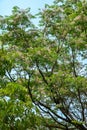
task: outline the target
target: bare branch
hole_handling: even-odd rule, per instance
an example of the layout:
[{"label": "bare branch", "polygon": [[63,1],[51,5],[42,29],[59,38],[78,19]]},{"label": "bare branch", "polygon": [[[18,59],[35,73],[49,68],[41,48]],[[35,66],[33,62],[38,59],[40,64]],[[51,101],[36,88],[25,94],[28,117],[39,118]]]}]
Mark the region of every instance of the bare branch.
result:
[{"label": "bare branch", "polygon": [[38,62],[36,60],[36,65],[40,74],[41,75],[44,82],[48,85],[48,83],[43,73],[39,67]]},{"label": "bare branch", "polygon": [[7,76],[5,77],[9,77],[8,78],[11,82],[15,82],[15,81],[12,77],[9,71],[7,69],[6,72],[8,74],[4,74]]},{"label": "bare branch", "polygon": [[83,104],[81,100],[80,90],[78,88],[78,95],[79,101],[81,105],[82,113],[82,120],[85,121],[85,119],[84,108]]}]

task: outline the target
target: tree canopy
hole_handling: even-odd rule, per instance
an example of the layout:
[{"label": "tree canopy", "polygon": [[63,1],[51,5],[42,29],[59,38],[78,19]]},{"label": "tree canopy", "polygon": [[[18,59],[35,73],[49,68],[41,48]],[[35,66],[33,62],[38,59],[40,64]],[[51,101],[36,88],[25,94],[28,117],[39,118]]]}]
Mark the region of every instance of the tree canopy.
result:
[{"label": "tree canopy", "polygon": [[[30,13],[30,9],[28,8],[23,10],[16,6],[14,7],[10,16],[0,16],[0,130],[37,130],[82,130],[87,130],[87,0],[55,0],[52,5],[45,5],[44,9],[39,11],[39,13],[34,16]],[[35,18],[39,17],[39,23],[37,27],[34,22],[33,24],[33,19],[37,19]]]}]

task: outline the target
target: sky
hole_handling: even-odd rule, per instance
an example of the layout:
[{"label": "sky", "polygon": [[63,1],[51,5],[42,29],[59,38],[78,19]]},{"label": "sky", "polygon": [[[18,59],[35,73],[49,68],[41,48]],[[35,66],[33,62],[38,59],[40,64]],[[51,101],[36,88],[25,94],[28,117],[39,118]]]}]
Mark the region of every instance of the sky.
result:
[{"label": "sky", "polygon": [[4,15],[2,16],[6,15],[10,15],[11,14],[12,8],[13,6],[17,6],[23,9],[28,8],[26,7],[30,7],[31,8],[31,12],[32,14],[36,14],[37,13],[39,8],[42,8],[40,9],[44,8],[44,5],[47,4],[52,4],[53,2],[53,0],[0,0],[0,15]]}]

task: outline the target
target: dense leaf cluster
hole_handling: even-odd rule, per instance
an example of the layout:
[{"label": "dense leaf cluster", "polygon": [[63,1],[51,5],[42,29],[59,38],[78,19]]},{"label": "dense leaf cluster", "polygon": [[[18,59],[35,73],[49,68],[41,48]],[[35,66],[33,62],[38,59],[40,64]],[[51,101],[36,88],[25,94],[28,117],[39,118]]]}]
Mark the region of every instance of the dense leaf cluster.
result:
[{"label": "dense leaf cluster", "polygon": [[[49,130],[87,130],[87,0],[55,0],[53,5],[45,5],[44,11],[43,9],[35,16],[31,15],[30,9],[23,10],[18,7],[14,7],[10,16],[0,16],[0,130],[20,130],[18,129],[27,130],[44,130],[42,129]],[[38,16],[40,20],[38,27],[37,27],[30,21]]]}]

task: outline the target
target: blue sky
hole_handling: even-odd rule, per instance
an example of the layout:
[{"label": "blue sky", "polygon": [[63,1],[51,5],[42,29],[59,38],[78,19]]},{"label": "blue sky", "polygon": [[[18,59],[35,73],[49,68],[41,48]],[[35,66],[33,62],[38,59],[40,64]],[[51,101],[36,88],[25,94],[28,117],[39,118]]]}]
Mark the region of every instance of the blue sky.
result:
[{"label": "blue sky", "polygon": [[6,15],[10,15],[11,13],[12,7],[15,6],[19,6],[19,7],[24,9],[28,7],[32,8],[31,9],[31,12],[34,14],[38,12],[38,8],[42,8],[40,9],[44,8],[45,3],[50,4],[54,3],[53,2],[53,0],[0,0],[0,15],[4,15],[2,16]]}]

